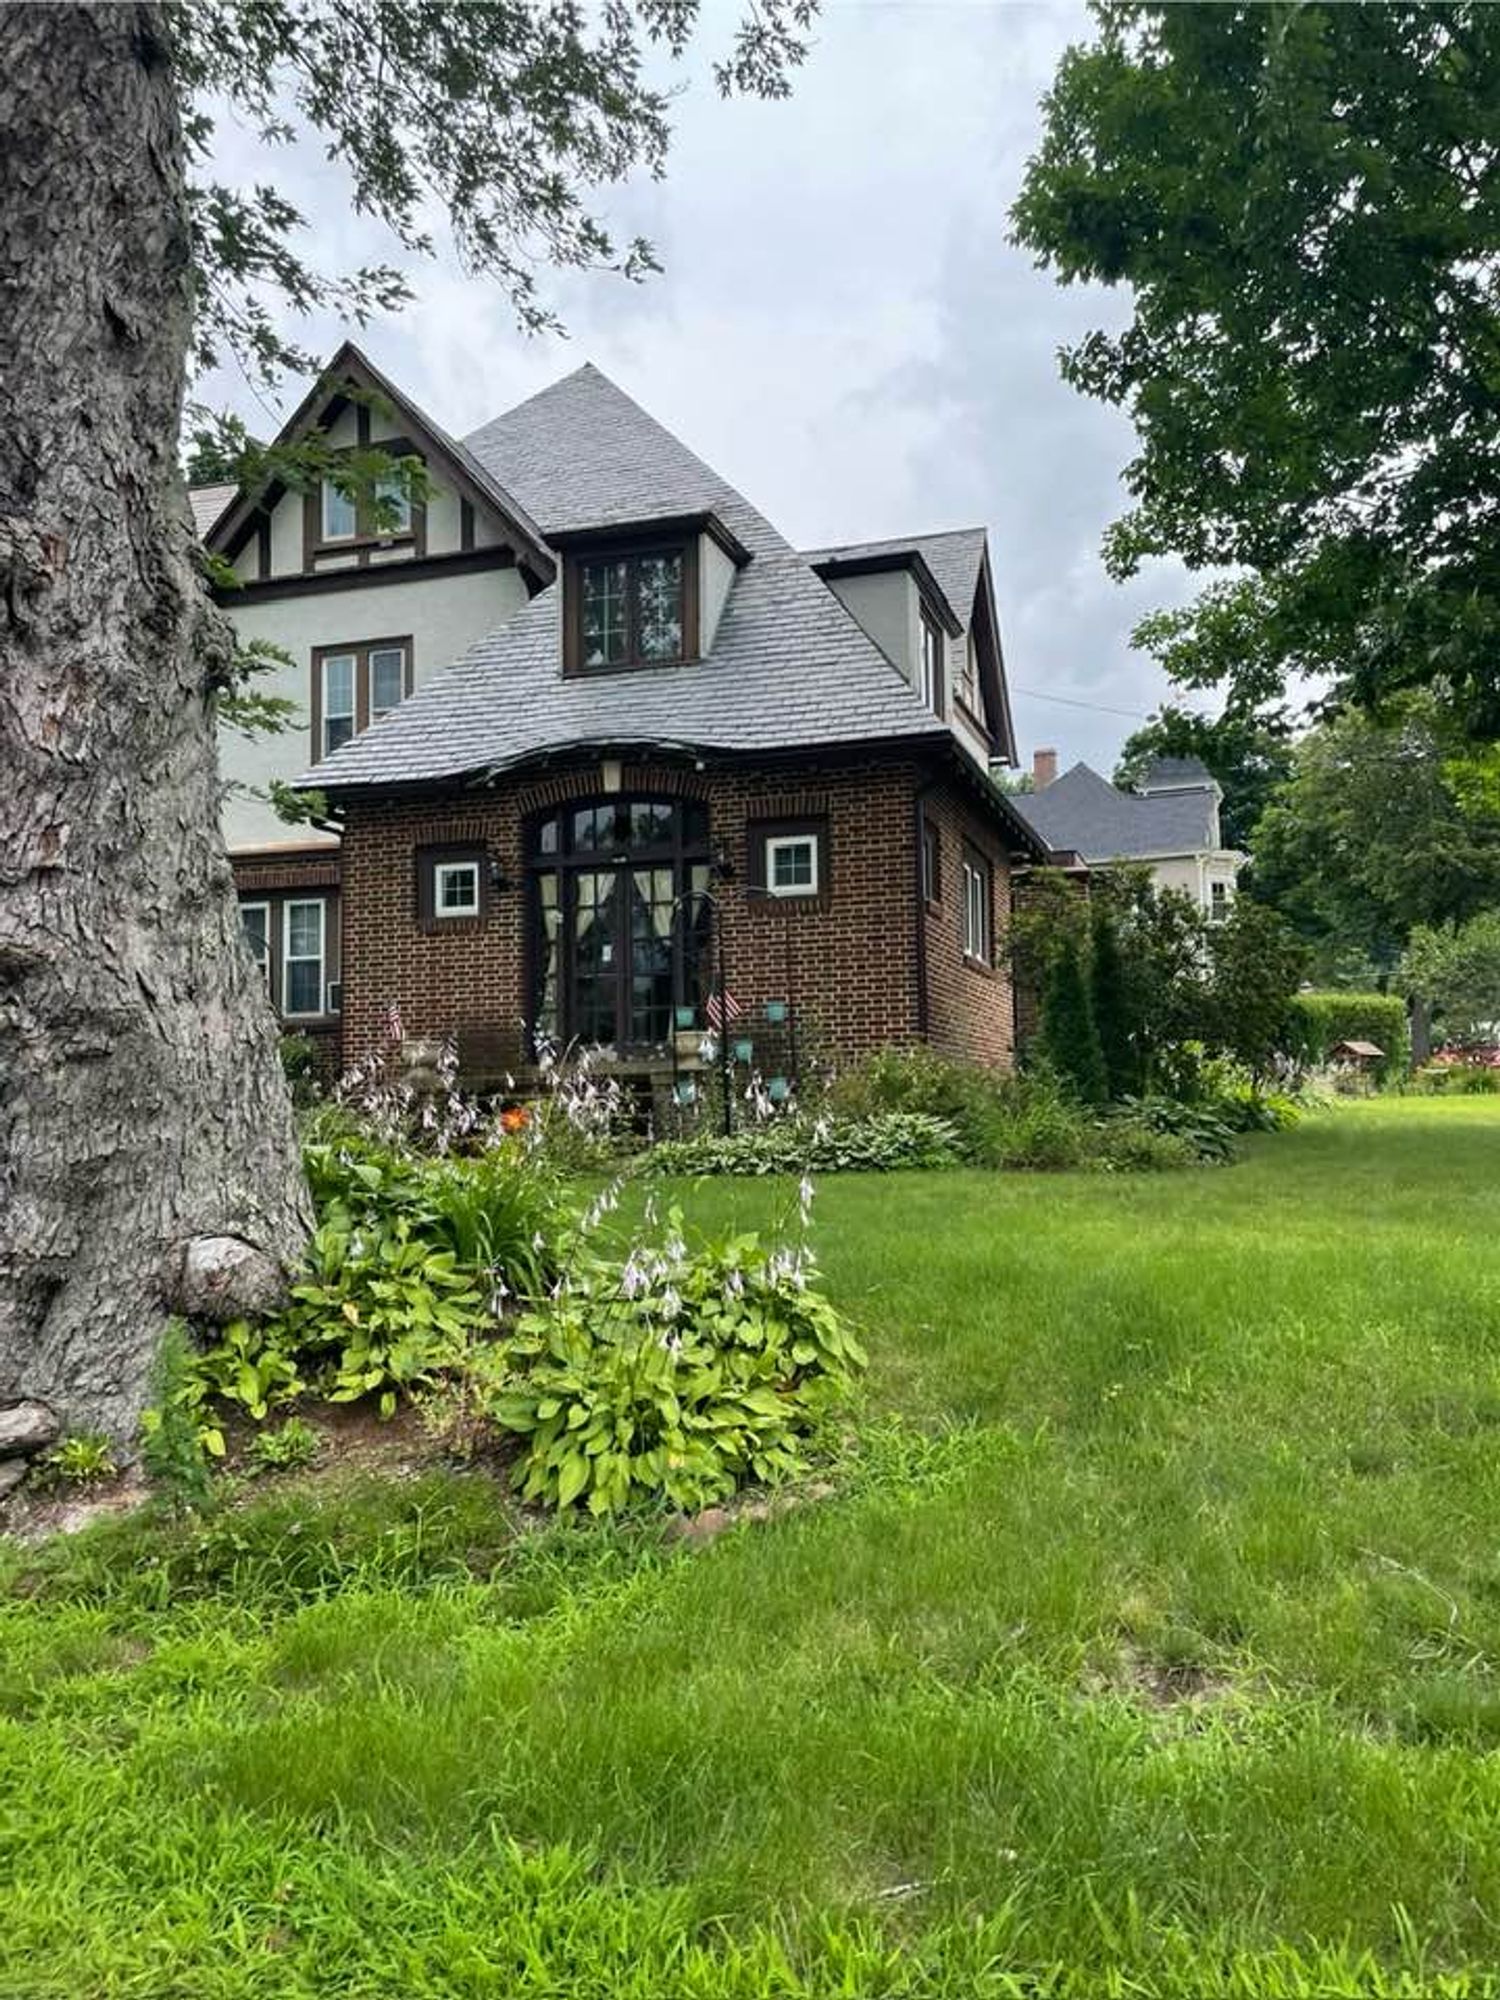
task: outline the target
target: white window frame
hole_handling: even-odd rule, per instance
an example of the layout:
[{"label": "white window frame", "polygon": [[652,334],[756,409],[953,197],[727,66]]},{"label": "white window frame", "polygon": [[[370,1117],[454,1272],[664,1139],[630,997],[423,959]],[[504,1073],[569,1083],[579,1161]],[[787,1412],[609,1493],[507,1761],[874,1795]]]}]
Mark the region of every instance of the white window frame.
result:
[{"label": "white window frame", "polygon": [[921,699],[933,714],[941,715],[942,685],[945,661],[943,632],[939,624],[924,607],[919,616],[921,638],[919,664]]},{"label": "white window frame", "polygon": [[[321,897],[288,897],[283,904],[282,927],[281,1012],[284,1019],[300,1019],[321,1018],[324,1012],[327,980],[327,900]],[[318,912],[319,953],[293,955],[290,948],[292,911],[315,907]],[[313,1009],[293,1010],[289,1003],[291,966],[316,962],[318,969],[316,988],[319,1004]]]},{"label": "white window frame", "polygon": [[271,907],[269,900],[257,899],[242,899],[239,905],[242,933],[245,937],[246,947],[250,949],[250,939],[244,931],[244,914],[248,911],[259,911],[263,919],[264,959],[256,957],[256,962],[264,977],[269,995],[273,990],[273,945]]},{"label": "white window frame", "polygon": [[[320,526],[322,543],[329,544],[356,541],[359,535],[358,504],[355,496],[344,493],[331,478],[326,478],[321,481],[320,500]],[[346,505],[352,510],[353,524],[347,529],[334,530],[330,527],[329,518],[330,496],[341,505]]]},{"label": "white window frame", "polygon": [[[382,644],[366,646],[366,668],[368,679],[368,707],[371,724],[395,710],[406,697],[408,666],[408,652],[404,645],[395,644],[389,645]],[[400,660],[399,689],[396,702],[385,707],[377,707],[375,700],[376,683],[375,672],[375,659],[381,655],[394,655]]]},{"label": "white window frame", "polygon": [[1222,879],[1212,879],[1207,886],[1207,917],[1212,924],[1221,924],[1228,920],[1233,897],[1232,885]]},{"label": "white window frame", "polygon": [[[434,863],[432,904],[434,921],[477,918],[481,913],[481,893],[480,864],[476,859]],[[472,902],[462,907],[444,906],[443,895],[446,878],[465,874],[472,879],[473,889]]]},{"label": "white window frame", "polygon": [[[820,893],[821,870],[819,837],[815,831],[802,833],[767,836],[765,846],[765,861],[766,889],[770,895],[780,898],[814,897]],[[782,850],[809,849],[811,860],[811,877],[807,883],[778,884],[776,880],[776,856]]]},{"label": "white window frame", "polygon": [[[319,671],[322,677],[320,720],[321,741],[319,746],[320,760],[331,756],[340,745],[329,746],[328,727],[330,720],[349,720],[350,732],[345,741],[351,741],[359,734],[358,719],[360,657],[357,647],[324,654],[319,664]],[[350,665],[350,709],[333,712],[329,705],[329,669],[335,662],[348,661]]]},{"label": "white window frame", "polygon": [[991,894],[992,876],[967,850],[962,856],[962,881],[963,889],[962,918],[963,928],[962,945],[964,957],[973,963],[988,966],[992,963],[992,923]]}]

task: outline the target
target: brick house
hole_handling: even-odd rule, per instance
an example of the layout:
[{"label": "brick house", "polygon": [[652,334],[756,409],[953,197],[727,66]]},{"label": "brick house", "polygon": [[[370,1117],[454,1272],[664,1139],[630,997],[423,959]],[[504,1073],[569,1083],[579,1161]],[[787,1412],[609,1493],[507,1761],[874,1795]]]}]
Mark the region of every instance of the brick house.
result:
[{"label": "brick house", "polygon": [[[999,951],[1012,867],[1048,852],[989,775],[1015,755],[986,539],[978,529],[799,553],[719,477],[594,368],[586,366],[458,442],[346,346],[283,434],[320,429],[336,448],[370,444],[423,461],[425,496],[370,512],[336,490],[195,493],[206,542],[240,578],[220,595],[242,633],[284,650],[268,688],[297,704],[306,734],[225,744],[226,828],[252,947],[287,1023],[323,1040],[331,1061],[355,1061],[378,1042],[393,1003],[410,1034],[457,1037],[462,1063],[476,1078],[526,1062],[533,1032],[605,1046],[620,1069],[655,1081],[689,1061],[700,1031],[727,1013],[735,1056],[771,1074],[919,1038],[953,1054],[1003,1066],[1013,1049],[1013,1001]],[[320,824],[293,833],[257,795],[278,775],[321,798]]]}]

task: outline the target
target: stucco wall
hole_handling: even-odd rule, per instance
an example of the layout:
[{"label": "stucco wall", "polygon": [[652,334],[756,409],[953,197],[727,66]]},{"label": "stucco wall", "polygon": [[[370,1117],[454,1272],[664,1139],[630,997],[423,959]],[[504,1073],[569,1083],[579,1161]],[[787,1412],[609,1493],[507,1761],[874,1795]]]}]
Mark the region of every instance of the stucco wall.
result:
[{"label": "stucco wall", "polygon": [[[290,780],[314,762],[309,713],[313,648],[411,635],[415,684],[421,686],[527,602],[524,583],[513,566],[443,577],[391,581],[228,606],[241,640],[268,639],[288,651],[296,662],[257,679],[257,691],[295,701],[299,717],[291,730],[252,741],[226,730],[220,734],[220,770],[225,783],[265,788],[271,779]],[[222,825],[231,850],[283,842],[289,837],[286,825],[260,800],[232,792],[226,801]]]}]

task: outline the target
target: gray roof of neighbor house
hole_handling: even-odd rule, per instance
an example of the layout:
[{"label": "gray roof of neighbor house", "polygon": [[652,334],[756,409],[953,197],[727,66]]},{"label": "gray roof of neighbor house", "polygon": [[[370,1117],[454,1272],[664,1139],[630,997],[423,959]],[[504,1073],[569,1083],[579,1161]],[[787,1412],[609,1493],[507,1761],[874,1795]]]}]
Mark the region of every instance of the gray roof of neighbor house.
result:
[{"label": "gray roof of neighbor house", "polygon": [[968,528],[930,534],[840,545],[801,553],[809,564],[877,561],[912,554],[920,555],[960,626],[966,629],[971,621],[986,544],[986,531],[982,528]]},{"label": "gray roof of neighbor house", "polygon": [[206,536],[239,490],[234,483],[215,483],[190,487],[189,494],[194,530],[201,541]]},{"label": "gray roof of neighbor house", "polygon": [[1196,757],[1161,757],[1153,759],[1148,763],[1135,789],[1143,793],[1180,788],[1214,786],[1216,782],[1207,766]]},{"label": "gray roof of neighbor house", "polygon": [[1146,795],[1119,790],[1081,761],[1039,792],[1015,796],[1012,801],[1024,820],[1054,849],[1073,849],[1088,862],[1196,852],[1217,847],[1217,798],[1211,780],[1197,788]]},{"label": "gray roof of neighbor house", "polygon": [[[469,435],[465,445],[551,537],[574,531],[713,512],[750,554],[735,578],[708,657],[682,666],[568,678],[561,673],[560,594],[554,583],[376,725],[358,735],[299,782],[333,794],[351,787],[436,780],[489,771],[571,748],[654,743],[725,752],[749,752],[919,738],[951,744],[951,735],[812,569],[739,494],[590,364]],[[976,772],[1004,810],[1003,795]]]}]

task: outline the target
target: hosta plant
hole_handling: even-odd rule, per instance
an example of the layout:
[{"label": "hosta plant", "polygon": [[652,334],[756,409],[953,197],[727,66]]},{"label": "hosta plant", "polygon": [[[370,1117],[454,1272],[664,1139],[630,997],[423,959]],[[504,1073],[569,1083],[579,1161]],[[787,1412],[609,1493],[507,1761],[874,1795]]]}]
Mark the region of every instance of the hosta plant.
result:
[{"label": "hosta plant", "polygon": [[746,1482],[777,1483],[800,1469],[806,1444],[866,1358],[829,1302],[811,1287],[805,1252],[767,1249],[749,1234],[689,1253],[674,1213],[661,1249],[634,1249],[622,1263],[581,1257],[549,1302],[522,1315],[497,1355],[504,1371],[485,1401],[492,1422],[525,1441],[514,1478],[524,1497],[562,1508],[578,1503],[601,1515],[651,1497],[688,1510],[724,1498]]}]

